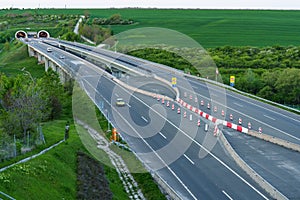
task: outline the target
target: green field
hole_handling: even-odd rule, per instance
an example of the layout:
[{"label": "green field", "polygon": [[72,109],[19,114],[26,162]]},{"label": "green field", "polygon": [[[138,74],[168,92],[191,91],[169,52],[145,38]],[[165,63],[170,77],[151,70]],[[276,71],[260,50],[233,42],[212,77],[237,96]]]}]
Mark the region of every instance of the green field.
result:
[{"label": "green field", "polygon": [[[157,27],[173,29],[190,36],[206,48],[211,47],[224,46],[228,45],[233,46],[269,46],[278,45],[287,46],[292,45],[296,46],[300,45],[300,11],[287,11],[253,10],[190,10],[160,9],[71,9],[43,9],[39,10],[32,10],[31,12],[36,12],[40,14],[84,14],[84,11],[87,10],[91,17],[96,17],[107,18],[116,13],[120,13],[123,19],[133,19],[136,23],[132,25],[114,25],[110,26],[115,34],[129,29],[145,27]],[[28,10],[15,10],[9,12],[14,12],[19,13],[24,12],[28,12]],[[0,14],[4,14],[9,11],[1,10]]]}]

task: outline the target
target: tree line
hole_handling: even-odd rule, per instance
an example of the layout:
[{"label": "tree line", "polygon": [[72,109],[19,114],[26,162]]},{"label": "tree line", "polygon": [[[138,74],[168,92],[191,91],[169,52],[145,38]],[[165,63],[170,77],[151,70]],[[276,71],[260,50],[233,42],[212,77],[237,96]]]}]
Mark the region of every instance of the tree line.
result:
[{"label": "tree line", "polygon": [[[35,145],[35,142],[40,140],[38,130],[41,123],[47,121],[59,118],[62,113],[62,108],[66,102],[66,98],[68,94],[66,88],[62,85],[58,76],[54,71],[50,70],[40,78],[34,79],[29,72],[25,71],[25,73],[14,77],[9,77],[4,74],[0,74],[0,110],[1,114],[0,118],[1,130],[0,129],[1,138],[13,138],[21,143],[20,145],[28,144],[30,141],[30,146]],[[3,140],[1,145],[5,145],[4,140]]]},{"label": "tree line", "polygon": [[[222,81],[229,86],[229,80],[231,75],[235,76],[235,88],[282,104],[293,105],[300,105],[300,67],[299,63],[300,53],[300,47],[267,47],[263,48],[243,47],[223,47],[211,49],[205,54],[203,50],[189,49],[184,49],[183,57],[173,52],[173,46],[166,50],[146,48],[129,52],[129,54],[138,57],[163,64],[183,71],[195,75],[215,80],[215,69],[218,67]],[[200,54],[201,59],[195,61],[192,55]],[[126,51],[130,50],[130,46]]]}]

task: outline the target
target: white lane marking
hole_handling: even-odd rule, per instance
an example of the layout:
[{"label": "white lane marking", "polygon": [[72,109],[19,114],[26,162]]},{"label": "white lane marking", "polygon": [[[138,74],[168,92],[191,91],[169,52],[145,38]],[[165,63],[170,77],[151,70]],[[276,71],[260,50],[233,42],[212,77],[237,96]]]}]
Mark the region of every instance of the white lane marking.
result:
[{"label": "white lane marking", "polygon": [[[237,110],[234,109],[226,105],[224,105],[221,103],[216,101],[218,104],[223,106],[242,115],[247,117],[264,125],[270,128],[279,132],[283,133],[283,134],[288,136],[299,141],[300,141],[300,138],[297,137],[283,131],[268,124],[252,117],[246,114],[242,113]],[[197,94],[205,99],[209,100],[211,99],[203,95],[199,94]],[[179,87],[181,86],[176,86]],[[181,88],[183,88],[182,86]],[[185,87],[184,89],[186,89]]]},{"label": "white lane marking", "polygon": [[218,95],[214,93],[213,93],[209,95],[213,96],[218,97]]},{"label": "white lane marking", "polygon": [[185,154],[183,154],[186,159],[191,163],[194,165],[194,162]]},{"label": "white lane marking", "polygon": [[127,103],[126,104],[130,109],[131,107],[131,105]]},{"label": "white lane marking", "polygon": [[158,133],[165,139],[167,139],[165,135],[164,135],[160,132]]},{"label": "white lane marking", "polygon": [[[239,99],[240,100],[248,103],[258,107],[269,111],[282,116],[283,117],[287,118],[300,123],[300,120],[295,119],[291,117],[287,116],[284,114],[277,112],[273,110],[259,105],[251,102],[247,100],[240,98],[238,98],[238,97],[231,94],[227,92],[226,94],[236,99]],[[192,82],[193,82],[202,86],[200,82],[192,81],[194,80],[188,80]],[[246,97],[237,93],[234,94],[239,95],[245,98],[246,98]],[[261,103],[263,103],[259,101],[254,99],[250,99]],[[219,91],[215,89],[216,88],[210,88],[213,90]],[[227,89],[224,90],[228,91]],[[186,89],[185,87],[184,89]]]},{"label": "white lane marking", "polygon": [[234,102],[233,104],[234,104],[240,107],[242,107],[244,106],[238,103]]},{"label": "white lane marking", "polygon": [[192,88],[197,89],[199,88],[196,86],[192,86]]},{"label": "white lane marking", "polygon": [[148,122],[148,120],[143,116],[140,117],[146,122]]},{"label": "white lane marking", "polygon": [[234,199],[223,190],[222,189],[222,193],[229,199],[232,200]]},{"label": "white lane marking", "polygon": [[[139,98],[132,94],[131,95],[142,103],[150,109],[151,109],[158,115],[163,118],[167,121],[178,130],[183,133],[186,137],[192,141],[197,145],[200,147],[210,155],[217,161],[247,185],[252,189],[258,194],[265,199],[269,199],[268,198],[241,176],[235,171],[231,168],[225,163],[198,142],[193,138],[181,129],[174,124],[174,123],[170,121],[158,112],[152,108]],[[151,146],[125,118],[122,118],[128,125],[131,129],[132,128],[135,132],[140,138],[163,163],[166,167],[171,173],[187,191],[192,197],[193,199],[197,200],[197,199],[194,195],[171,168],[165,162],[161,157]],[[110,102],[107,101],[86,79],[85,81],[92,87],[93,87],[96,92],[97,93],[104,98],[104,99],[110,106]],[[121,116],[122,116],[118,110],[114,107],[112,105],[112,109]],[[119,85],[125,92],[129,93],[123,86]],[[111,80],[107,79],[108,80],[112,82]]]},{"label": "white lane marking", "polygon": [[120,97],[119,96],[116,92],[115,95],[116,97]]},{"label": "white lane marking", "polygon": [[275,119],[267,115],[264,115],[265,117],[275,121]]}]

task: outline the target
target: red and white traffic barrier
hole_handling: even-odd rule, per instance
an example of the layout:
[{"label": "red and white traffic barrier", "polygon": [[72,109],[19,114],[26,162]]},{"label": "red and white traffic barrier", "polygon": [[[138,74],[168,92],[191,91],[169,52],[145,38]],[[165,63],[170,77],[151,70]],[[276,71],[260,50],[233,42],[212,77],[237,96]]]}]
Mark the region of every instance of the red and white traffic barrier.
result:
[{"label": "red and white traffic barrier", "polygon": [[172,104],[172,110],[176,109],[175,108],[174,104]]},{"label": "red and white traffic barrier", "polygon": [[[223,122],[223,125],[235,130],[242,132],[247,134],[249,130],[248,128],[243,127],[239,125],[234,124],[230,122],[228,122],[224,120],[218,119],[204,112],[199,109],[188,104],[182,100],[181,99],[177,99],[178,102],[186,108],[198,114],[199,114],[199,116],[203,117],[213,122],[218,124]],[[232,122],[233,118],[233,116],[231,113],[230,115],[230,119]],[[240,118],[239,117],[239,121],[240,125],[242,123],[242,119]],[[223,109],[221,114],[225,116],[225,113]],[[180,109],[179,107],[177,113],[180,114]],[[184,117],[186,118],[186,110],[184,113]],[[203,100],[201,100],[201,104],[203,102],[204,104]],[[210,108],[209,102],[208,104],[209,108]],[[192,119],[191,117],[190,115],[190,119]],[[198,121],[197,124],[198,126]]]}]

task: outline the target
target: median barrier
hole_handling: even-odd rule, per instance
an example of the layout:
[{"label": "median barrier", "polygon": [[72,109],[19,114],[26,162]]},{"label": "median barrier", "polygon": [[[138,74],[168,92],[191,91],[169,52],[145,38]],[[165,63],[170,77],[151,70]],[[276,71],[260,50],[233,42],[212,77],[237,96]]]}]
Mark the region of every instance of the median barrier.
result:
[{"label": "median barrier", "polygon": [[264,140],[272,143],[295,151],[300,152],[300,145],[294,143],[278,138],[265,134],[256,132],[257,131],[250,130],[248,133],[248,135]]},{"label": "median barrier", "polygon": [[280,200],[285,200],[289,199],[285,196],[268,182],[255,171],[240,157],[232,147],[222,132],[219,134],[219,138],[223,145],[227,151],[237,164],[239,166],[259,185],[267,192],[269,193],[272,198]]}]

